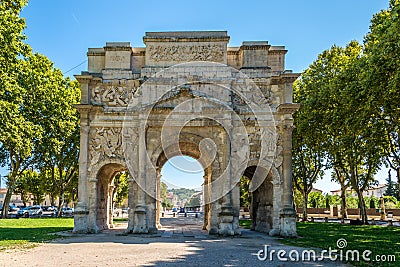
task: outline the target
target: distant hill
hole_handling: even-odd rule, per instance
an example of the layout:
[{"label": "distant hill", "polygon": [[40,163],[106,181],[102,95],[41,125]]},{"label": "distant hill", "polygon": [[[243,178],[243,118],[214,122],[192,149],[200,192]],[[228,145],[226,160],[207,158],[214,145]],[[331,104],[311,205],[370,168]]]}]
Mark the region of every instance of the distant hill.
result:
[{"label": "distant hill", "polygon": [[199,192],[201,191],[193,189],[180,188],[170,189],[167,191],[172,192],[178,197],[178,199],[181,201],[187,199],[185,200],[189,200],[194,193]]},{"label": "distant hill", "polygon": [[182,187],[178,186],[177,186],[168,182],[163,179],[161,179],[162,182],[166,184],[168,189],[178,189]]}]

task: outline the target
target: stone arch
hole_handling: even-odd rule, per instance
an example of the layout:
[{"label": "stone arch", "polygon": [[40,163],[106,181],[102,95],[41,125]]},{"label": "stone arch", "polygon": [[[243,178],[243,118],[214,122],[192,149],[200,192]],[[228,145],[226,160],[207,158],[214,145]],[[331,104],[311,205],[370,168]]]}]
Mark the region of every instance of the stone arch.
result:
[{"label": "stone arch", "polygon": [[[250,215],[252,219],[252,225],[251,229],[256,231],[268,233],[275,227],[274,223],[274,219],[276,203],[273,202],[276,197],[275,192],[272,171],[268,171],[262,167],[254,165],[247,167],[243,175],[251,179],[251,180],[256,179],[258,183],[262,179],[262,183],[253,191],[251,191],[251,185],[252,181],[250,183],[250,190],[251,198],[250,209]],[[265,176],[263,177],[256,177],[258,176]]]},{"label": "stone arch", "polygon": [[[203,168],[204,173],[203,180],[204,200],[210,199],[211,190],[212,174],[213,167],[220,165],[217,159],[213,164],[208,164],[204,161],[200,161],[201,155],[199,148],[199,143],[203,138],[198,135],[192,134],[187,136],[191,136],[199,142],[194,142],[192,137],[191,142],[187,142],[183,141],[179,143],[179,149],[176,149],[176,146],[169,146],[164,150],[161,145],[154,151],[153,155],[158,155],[151,158],[153,159],[157,159],[153,162],[156,167],[159,174],[160,174],[161,170],[167,161],[171,158],[177,156],[188,156],[193,158],[197,160]],[[206,230],[211,228],[211,215],[212,205],[205,200],[204,209],[204,216],[203,229]],[[161,175],[158,175],[157,179],[158,189],[160,188]],[[160,219],[161,218],[157,217],[157,224],[160,225]],[[169,157],[166,156],[165,150],[169,151],[167,152]],[[160,204],[158,200],[158,209],[160,209]],[[158,197],[161,191],[157,190]],[[174,151],[170,151],[170,148],[174,149]]]},{"label": "stone arch", "polygon": [[[267,179],[260,178],[261,182],[255,189],[273,185],[274,230],[284,236],[296,235],[295,212],[292,205],[291,134],[293,123],[292,114],[300,107],[292,102],[292,84],[299,75],[284,70],[284,60],[277,66],[269,64],[275,61],[277,55],[282,56],[287,51],[282,47],[274,47],[264,43],[245,43],[238,49],[227,50],[228,35],[222,32],[171,32],[167,33],[150,33],[144,37],[146,48],[135,55],[127,43],[109,43],[104,48],[90,50],[88,54],[89,69],[76,77],[81,84],[82,97],[81,104],[76,106],[81,115],[81,128],[78,201],[76,207],[74,232],[98,231],[97,217],[104,213],[97,210],[97,200],[105,197],[105,186],[110,187],[110,178],[116,174],[112,170],[128,166],[131,174],[129,197],[129,220],[127,232],[140,233],[156,233],[156,200],[157,162],[161,153],[158,149],[160,128],[178,128],[176,117],[186,126],[186,119],[196,115],[200,118],[212,118],[222,124],[226,132],[210,135],[218,137],[222,144],[218,149],[217,160],[212,161],[209,181],[216,177],[223,177],[220,189],[213,185],[213,192],[220,191],[224,196],[220,198],[212,198],[212,233],[227,235],[237,234],[239,211],[238,207],[239,191],[236,178],[244,167],[259,166],[265,169]],[[190,121],[188,130],[193,133],[213,131],[213,124]],[[206,100],[201,107],[194,100]],[[123,60],[116,64],[114,55]],[[164,122],[170,114],[171,124]],[[257,53],[262,53],[262,60],[257,59]],[[249,159],[260,161],[248,164]],[[98,225],[104,229],[104,220]],[[220,175],[220,169],[228,170]],[[263,180],[271,182],[266,186]],[[188,109],[185,104],[193,104]],[[239,128],[246,129],[243,134]]]},{"label": "stone arch", "polygon": [[96,232],[111,228],[113,228],[113,191],[114,187],[113,180],[117,174],[123,171],[127,171],[127,168],[122,160],[114,159],[115,160],[109,159],[101,162],[94,167],[91,172],[94,176],[90,181],[92,184],[91,188],[93,190],[90,201],[92,208],[92,219],[94,223],[94,228],[91,232]]}]

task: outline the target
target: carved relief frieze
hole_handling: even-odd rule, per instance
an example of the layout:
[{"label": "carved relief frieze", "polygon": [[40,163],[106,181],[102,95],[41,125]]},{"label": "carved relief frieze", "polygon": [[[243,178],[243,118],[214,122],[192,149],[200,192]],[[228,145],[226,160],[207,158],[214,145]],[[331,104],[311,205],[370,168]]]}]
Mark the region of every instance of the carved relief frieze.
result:
[{"label": "carved relief frieze", "polygon": [[90,165],[92,166],[96,164],[106,158],[123,158],[121,128],[105,127],[98,127],[90,129],[89,135],[89,155]]},{"label": "carved relief frieze", "polygon": [[220,62],[224,60],[224,48],[222,45],[212,44],[205,44],[203,45],[196,45],[186,46],[182,45],[160,46],[148,45],[148,51],[150,59],[155,62],[177,62],[200,61],[209,61]]},{"label": "carved relief frieze", "polygon": [[135,92],[137,88],[130,88],[122,86],[110,86],[103,85],[95,87],[91,91],[91,100],[92,104],[103,105],[110,107],[124,107],[128,106],[129,102],[132,98],[132,96]]}]

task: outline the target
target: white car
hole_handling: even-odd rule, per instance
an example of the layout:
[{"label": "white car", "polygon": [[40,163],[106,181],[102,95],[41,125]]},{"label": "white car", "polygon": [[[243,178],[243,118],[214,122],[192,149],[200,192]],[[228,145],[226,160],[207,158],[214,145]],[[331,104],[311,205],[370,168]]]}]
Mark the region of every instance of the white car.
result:
[{"label": "white car", "polygon": [[72,217],[74,214],[74,209],[69,207],[63,207],[61,212],[61,216],[70,217]]},{"label": "white car", "polygon": [[29,206],[22,209],[17,212],[17,217],[26,217],[24,218],[33,217],[41,217],[41,216],[43,212],[42,207],[37,205],[35,206]]}]

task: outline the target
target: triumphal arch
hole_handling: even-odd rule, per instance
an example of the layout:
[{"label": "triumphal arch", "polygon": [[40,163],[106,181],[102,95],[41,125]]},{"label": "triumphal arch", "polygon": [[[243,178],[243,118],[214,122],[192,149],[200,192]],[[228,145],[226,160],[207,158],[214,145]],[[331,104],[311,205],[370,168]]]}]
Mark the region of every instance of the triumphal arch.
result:
[{"label": "triumphal arch", "polygon": [[210,234],[233,235],[240,234],[239,224],[240,198],[239,182],[242,175],[251,178],[249,189],[252,197],[250,210],[253,221],[253,229],[273,235],[296,236],[295,214],[292,196],[291,150],[293,122],[292,114],[300,107],[292,102],[292,84],[299,75],[285,69],[285,46],[271,46],[267,41],[244,42],[238,47],[228,47],[229,37],[226,31],[195,31],[191,32],[147,32],[143,39],[145,47],[133,47],[126,42],[108,43],[102,48],[89,48],[88,53],[88,70],[76,76],[81,85],[82,99],[80,104],[76,106],[81,115],[81,128],[79,171],[79,199],[75,209],[75,233],[93,233],[113,227],[112,203],[115,174],[122,172],[129,172],[129,209],[127,233],[155,233],[160,227],[160,190],[161,168],[172,156],[185,155],[197,159],[204,169],[203,197],[204,201],[204,227]]}]

